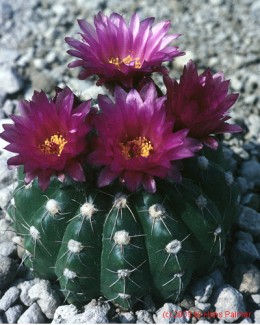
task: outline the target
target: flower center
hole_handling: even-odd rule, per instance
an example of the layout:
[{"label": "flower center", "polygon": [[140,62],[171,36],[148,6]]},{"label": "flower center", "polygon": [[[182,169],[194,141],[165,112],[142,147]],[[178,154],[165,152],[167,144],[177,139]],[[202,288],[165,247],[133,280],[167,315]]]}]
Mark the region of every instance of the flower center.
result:
[{"label": "flower center", "polygon": [[44,154],[48,154],[60,156],[67,142],[63,136],[59,134],[55,134],[48,138],[40,145],[38,147]]},{"label": "flower center", "polygon": [[108,61],[109,63],[114,65],[119,69],[120,69],[120,65],[122,64],[134,66],[134,68],[139,69],[141,68],[141,65],[140,58],[138,57],[135,58],[130,55],[129,55],[121,60],[117,57],[111,57]]},{"label": "flower center", "polygon": [[128,141],[124,143],[120,143],[121,151],[124,158],[128,160],[129,159],[137,157],[142,157],[147,158],[150,154],[150,153],[153,149],[152,143],[145,137],[136,137],[135,139]]}]

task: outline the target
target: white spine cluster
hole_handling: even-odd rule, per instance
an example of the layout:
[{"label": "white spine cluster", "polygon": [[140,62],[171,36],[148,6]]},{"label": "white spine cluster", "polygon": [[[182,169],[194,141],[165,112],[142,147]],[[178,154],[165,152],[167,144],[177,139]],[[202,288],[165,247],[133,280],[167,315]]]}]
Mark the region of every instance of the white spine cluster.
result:
[{"label": "white spine cluster", "polygon": [[40,233],[34,226],[32,226],[29,228],[29,232],[32,238],[37,241],[38,240],[41,238]]},{"label": "white spine cluster", "polygon": [[115,243],[121,246],[124,245],[128,245],[130,241],[130,237],[128,232],[124,230],[120,230],[122,231],[118,231],[115,233],[113,238]]},{"label": "white spine cluster", "polygon": [[201,209],[205,208],[207,205],[207,199],[202,195],[200,195],[196,200],[196,202],[197,206]]},{"label": "white spine cluster", "polygon": [[166,214],[166,212],[162,204],[155,204],[151,206],[150,206],[148,210],[148,211],[150,218],[154,220],[164,218]]},{"label": "white spine cluster", "polygon": [[82,243],[79,242],[72,239],[71,238],[68,242],[68,250],[72,253],[79,253],[83,250],[84,246],[83,247]]},{"label": "white spine cluster", "polygon": [[113,206],[117,208],[118,209],[126,208],[127,206],[127,195],[121,193],[117,193],[115,197]]},{"label": "white spine cluster", "polygon": [[118,297],[124,300],[129,300],[131,297],[131,295],[123,293],[118,293]]},{"label": "white spine cluster", "polygon": [[172,241],[166,245],[165,249],[167,253],[171,254],[175,254],[175,255],[180,251],[182,247],[182,243],[178,240],[176,239]]},{"label": "white spine cluster", "polygon": [[125,279],[129,277],[131,273],[131,271],[127,269],[119,269],[117,272],[118,278],[122,278]]},{"label": "white spine cluster", "polygon": [[77,277],[77,274],[73,271],[72,271],[67,268],[65,268],[63,272],[64,277],[65,277],[70,280],[71,280]]},{"label": "white spine cluster", "polygon": [[61,209],[61,207],[58,201],[57,201],[53,199],[49,199],[46,204],[46,208],[49,213],[53,216],[59,213],[60,213]]},{"label": "white spine cluster", "polygon": [[95,207],[95,205],[91,202],[85,202],[80,208],[80,212],[83,217],[89,219],[91,219],[93,215],[97,210]]}]

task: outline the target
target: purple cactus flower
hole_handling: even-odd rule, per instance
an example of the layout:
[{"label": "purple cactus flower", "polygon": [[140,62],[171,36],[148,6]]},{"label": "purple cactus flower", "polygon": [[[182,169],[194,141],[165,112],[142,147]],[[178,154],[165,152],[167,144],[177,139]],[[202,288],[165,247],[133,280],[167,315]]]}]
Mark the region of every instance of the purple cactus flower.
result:
[{"label": "purple cactus flower", "polygon": [[208,68],[199,76],[197,70],[192,60],[184,68],[179,84],[176,80],[167,77],[164,78],[165,84],[167,88],[167,100],[166,105],[169,114],[175,122],[175,130],[186,128],[190,129],[188,135],[199,140],[212,148],[217,148],[218,144],[217,140],[211,135],[229,132],[230,133],[239,132],[243,131],[240,126],[226,123],[230,118],[228,111],[238,98],[238,94],[232,93],[228,95],[229,80],[225,80],[222,73],[212,74]]},{"label": "purple cactus flower", "polygon": [[5,149],[18,154],[8,160],[8,166],[15,166],[24,165],[25,179],[26,183],[31,182],[34,178],[38,177],[40,187],[43,191],[48,187],[51,175],[57,175],[62,182],[66,174],[78,181],[84,181],[85,177],[80,161],[80,157],[86,150],[86,134],[90,131],[90,127],[87,122],[84,122],[90,110],[90,101],[85,102],[74,108],[74,95],[68,87],[61,91],[59,90],[53,100],[49,100],[43,91],[39,92],[35,91],[31,101],[21,101],[19,107],[21,116],[10,116],[15,124],[7,124],[3,125],[4,130],[0,135],[0,137],[9,142]]},{"label": "purple cactus flower", "polygon": [[154,177],[164,178],[169,177],[180,181],[180,174],[174,161],[193,156],[195,152],[202,147],[196,140],[187,137],[188,130],[186,129],[173,133],[173,121],[167,120],[166,114],[164,106],[165,97],[158,98],[155,87],[153,83],[148,83],[139,93],[133,88],[128,94],[121,88],[117,87],[115,90],[115,102],[106,96],[99,95],[98,101],[101,113],[96,116],[95,125],[98,135],[94,151],[89,154],[89,162],[98,166],[104,166],[100,174],[97,184],[101,187],[109,184],[118,177],[126,186],[130,191],[135,191],[142,185],[147,192],[156,192],[156,186]]},{"label": "purple cactus flower", "polygon": [[151,17],[141,21],[136,13],[132,15],[129,26],[121,15],[114,13],[109,17],[105,16],[102,12],[95,16],[94,22],[95,28],[85,20],[77,20],[82,31],[81,35],[82,41],[69,37],[64,40],[73,48],[67,52],[78,59],[69,64],[69,68],[80,67],[79,79],[85,79],[93,75],[98,75],[99,78],[98,85],[108,85],[117,83],[126,88],[133,88],[135,80],[140,80],[143,76],[148,75],[155,71],[163,73],[167,73],[167,69],[161,66],[162,62],[171,61],[173,58],[184,54],[184,52],[180,52],[177,47],[167,45],[173,40],[179,37],[179,34],[167,34],[170,27],[170,21],[163,21],[154,25],[153,26],[154,18]]}]

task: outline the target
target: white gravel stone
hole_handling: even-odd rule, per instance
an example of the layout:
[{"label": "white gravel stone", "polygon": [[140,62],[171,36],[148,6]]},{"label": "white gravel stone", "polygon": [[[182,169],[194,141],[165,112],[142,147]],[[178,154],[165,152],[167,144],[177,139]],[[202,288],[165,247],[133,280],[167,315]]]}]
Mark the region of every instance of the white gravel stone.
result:
[{"label": "white gravel stone", "polygon": [[221,320],[226,322],[231,323],[235,322],[240,316],[237,315],[239,314],[234,314],[239,312],[243,313],[246,311],[243,299],[243,295],[237,290],[231,286],[229,285],[224,285],[216,290],[214,293],[213,301],[216,311],[217,314],[223,316],[221,317],[217,317]]},{"label": "white gravel stone", "polygon": [[0,256],[0,290],[6,288],[13,280],[15,278],[17,267],[14,261],[8,257],[2,256]]},{"label": "white gravel stone", "polygon": [[204,277],[199,279],[191,286],[191,292],[194,298],[199,302],[203,303],[207,302],[212,293],[215,283],[213,279],[211,277],[207,276]]},{"label": "white gravel stone", "polygon": [[68,320],[73,318],[77,315],[78,311],[76,307],[72,304],[68,305],[59,306],[56,310],[53,319],[52,323],[55,324],[64,324],[68,323]]},{"label": "white gravel stone", "polygon": [[0,300],[0,310],[7,311],[16,301],[19,297],[20,293],[20,290],[16,287],[12,287],[8,289]]},{"label": "white gravel stone", "polygon": [[51,285],[49,281],[45,280],[40,280],[40,281],[31,287],[28,291],[28,295],[31,300],[32,301],[36,301],[47,318],[52,319],[54,315],[55,311],[61,303],[60,299],[58,295],[51,287]]},{"label": "white gravel stone", "polygon": [[196,299],[195,302],[195,307],[199,308],[202,312],[206,312],[211,308],[211,304],[210,303],[206,303],[198,302]]},{"label": "white gravel stone", "polygon": [[22,88],[22,84],[21,79],[17,74],[17,73],[15,70],[15,69],[5,65],[2,65],[0,69],[0,78],[1,90],[6,93],[9,94],[13,94],[17,92]]},{"label": "white gravel stone", "polygon": [[178,324],[183,324],[187,322],[187,320],[181,308],[178,306],[171,303],[165,303],[162,308],[159,309],[153,316],[155,323],[164,324],[169,324],[173,323]]},{"label": "white gravel stone", "polygon": [[7,241],[0,243],[0,255],[8,257],[16,254],[17,248],[17,246],[12,242]]},{"label": "white gravel stone", "polygon": [[255,304],[257,304],[260,308],[260,294],[252,294],[251,297]]},{"label": "white gravel stone", "polygon": [[152,315],[148,311],[144,310],[139,310],[135,313],[137,317],[136,323],[145,324],[150,324],[154,323]]},{"label": "white gravel stone", "polygon": [[30,324],[45,323],[45,318],[40,308],[36,302],[35,302],[24,312],[18,320],[17,323],[20,324]]},{"label": "white gravel stone", "polygon": [[127,323],[130,324],[136,323],[135,314],[134,316],[133,312],[121,312],[119,315],[119,319],[120,323],[127,324]]},{"label": "white gravel stone", "polygon": [[11,184],[7,186],[2,188],[0,191],[0,208],[5,211],[8,207],[12,198],[13,192],[15,188],[15,184]]},{"label": "white gravel stone", "polygon": [[232,278],[234,286],[241,292],[247,294],[255,294],[260,293],[260,271],[253,265],[237,264],[233,270],[232,274]]},{"label": "white gravel stone", "polygon": [[55,312],[54,317],[52,323],[56,324],[79,323],[87,323],[91,324],[100,323],[100,324],[109,322],[106,315],[108,311],[109,307],[109,304],[95,305],[91,302],[91,303],[85,306],[85,309],[83,313],[78,313],[78,312],[77,308],[73,305],[67,305],[58,307],[56,311]]},{"label": "white gravel stone", "polygon": [[6,317],[8,323],[11,324],[15,324],[22,314],[24,310],[24,306],[19,304],[9,308],[5,313],[5,317]]},{"label": "white gravel stone", "polygon": [[254,318],[254,322],[255,324],[259,324],[260,322],[260,310],[256,310],[254,313],[253,318]]},{"label": "white gravel stone", "polygon": [[17,287],[18,288],[21,290],[20,299],[22,303],[26,306],[31,306],[33,304],[33,300],[29,297],[28,292],[30,288],[40,281],[42,281],[41,280],[37,278],[29,281],[25,281],[18,284]]},{"label": "white gravel stone", "polygon": [[0,242],[12,241],[12,238],[16,235],[12,226],[11,227],[11,222],[5,219],[0,219]]}]

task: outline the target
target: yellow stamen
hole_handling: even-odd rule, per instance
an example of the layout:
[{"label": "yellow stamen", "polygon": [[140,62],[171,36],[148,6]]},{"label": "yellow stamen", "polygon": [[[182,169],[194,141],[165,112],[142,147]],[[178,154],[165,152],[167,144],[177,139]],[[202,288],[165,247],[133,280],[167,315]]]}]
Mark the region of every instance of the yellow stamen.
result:
[{"label": "yellow stamen", "polygon": [[133,140],[128,141],[124,143],[120,143],[121,151],[124,158],[128,160],[129,159],[136,157],[142,157],[146,158],[149,157],[150,153],[153,149],[152,143],[145,137],[140,137],[142,136],[138,137],[137,137]]},{"label": "yellow stamen", "polygon": [[132,63],[134,63],[134,67],[137,69],[140,69],[142,65],[141,64],[140,58],[138,57],[135,58],[130,55],[129,55],[121,60],[117,57],[111,57],[108,61],[109,63],[115,65],[119,70],[121,65],[121,64],[130,65]]},{"label": "yellow stamen", "polygon": [[60,156],[67,142],[63,136],[59,134],[54,134],[56,135],[53,135],[49,138],[45,139],[45,141],[40,145],[38,147],[44,154],[48,154]]},{"label": "yellow stamen", "polygon": [[113,64],[119,68],[120,64],[118,56],[117,58],[112,57],[112,58],[107,61],[111,64]]}]

